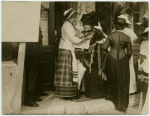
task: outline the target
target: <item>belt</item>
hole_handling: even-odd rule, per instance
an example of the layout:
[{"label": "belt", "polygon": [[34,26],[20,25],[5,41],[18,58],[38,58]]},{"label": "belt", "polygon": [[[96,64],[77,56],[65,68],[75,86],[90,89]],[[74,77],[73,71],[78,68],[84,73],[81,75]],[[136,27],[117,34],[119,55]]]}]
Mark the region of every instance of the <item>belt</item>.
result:
[{"label": "belt", "polygon": [[142,74],[147,77],[150,75],[144,71],[142,71]]}]

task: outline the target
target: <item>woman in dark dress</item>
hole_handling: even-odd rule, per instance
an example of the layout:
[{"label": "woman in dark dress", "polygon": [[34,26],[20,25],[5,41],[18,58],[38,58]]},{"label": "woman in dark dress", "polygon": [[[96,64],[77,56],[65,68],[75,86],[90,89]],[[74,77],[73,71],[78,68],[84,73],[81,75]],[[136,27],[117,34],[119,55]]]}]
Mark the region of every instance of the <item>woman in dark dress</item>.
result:
[{"label": "woman in dark dress", "polygon": [[120,31],[123,30],[126,24],[125,19],[120,19],[118,18],[115,24],[115,26],[117,30],[109,35],[105,42],[102,46],[103,49],[107,50],[110,45],[111,49],[109,52],[106,63],[106,68],[107,86],[106,95],[106,99],[111,100],[114,104],[116,108],[117,109],[121,111],[125,112],[128,106],[129,102],[129,88],[130,80],[129,61],[132,53],[132,49],[131,44],[130,37],[122,32]]},{"label": "woman in dark dress", "polygon": [[85,80],[85,96],[88,97],[95,98],[99,98],[104,96],[103,86],[104,82],[104,79],[106,79],[104,71],[105,69],[105,62],[107,54],[103,51],[105,50],[101,50],[101,46],[97,44],[97,41],[103,40],[105,37],[105,36],[102,31],[99,30],[94,28],[94,26],[96,26],[98,24],[97,15],[95,12],[91,12],[87,14],[82,15],[81,22],[83,23],[83,27],[84,29],[83,33],[85,36],[92,33],[93,35],[89,43],[89,49],[84,50],[84,62],[87,68],[84,76]]}]

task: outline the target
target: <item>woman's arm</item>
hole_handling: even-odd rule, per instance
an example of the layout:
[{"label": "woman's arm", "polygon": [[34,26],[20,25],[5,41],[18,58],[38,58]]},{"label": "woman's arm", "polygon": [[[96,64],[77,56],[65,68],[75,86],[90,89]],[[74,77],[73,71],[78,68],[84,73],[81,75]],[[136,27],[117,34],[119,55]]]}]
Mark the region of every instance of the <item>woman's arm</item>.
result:
[{"label": "woman's arm", "polygon": [[101,26],[99,22],[98,21],[98,26],[93,27],[99,30],[103,33],[104,37],[107,38],[107,36],[103,31]]},{"label": "woman's arm", "polygon": [[127,45],[127,49],[126,47],[128,58],[130,59],[132,54],[132,50],[131,41],[129,41]]},{"label": "woman's arm", "polygon": [[110,44],[110,36],[108,36],[104,43],[101,47],[103,49],[107,50],[109,48]]},{"label": "woman's arm", "polygon": [[103,38],[102,40],[95,42],[98,44],[103,44],[106,40],[106,38]]},{"label": "woman's arm", "polygon": [[80,40],[81,38],[81,42],[80,42],[76,45],[81,45],[82,44],[89,40],[91,40],[92,36],[93,38],[93,33],[90,33],[89,35],[81,37]]},{"label": "woman's arm", "polygon": [[62,29],[63,34],[70,40],[68,41],[72,42],[74,44],[80,43],[81,42],[81,38],[80,40],[79,38],[75,36],[76,34],[74,27],[70,24],[68,24],[63,28]]}]

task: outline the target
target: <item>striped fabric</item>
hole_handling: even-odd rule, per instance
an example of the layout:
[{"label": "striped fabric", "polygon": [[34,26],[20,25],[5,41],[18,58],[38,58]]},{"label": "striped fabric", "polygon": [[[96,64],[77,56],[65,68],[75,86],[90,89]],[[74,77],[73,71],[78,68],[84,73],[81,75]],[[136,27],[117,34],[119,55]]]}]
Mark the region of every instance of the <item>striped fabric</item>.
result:
[{"label": "striped fabric", "polygon": [[73,71],[72,74],[73,72],[73,84],[76,85],[77,85],[77,72]]},{"label": "striped fabric", "polygon": [[77,95],[77,72],[72,72],[72,55],[70,50],[60,49],[59,48],[58,57],[56,63],[55,77],[54,82],[55,88],[56,86],[55,94],[59,96],[66,97],[71,97]]},{"label": "striped fabric", "polygon": [[77,87],[75,86],[66,87],[64,86],[56,86],[55,91],[55,95],[61,97],[73,97],[77,96]]}]

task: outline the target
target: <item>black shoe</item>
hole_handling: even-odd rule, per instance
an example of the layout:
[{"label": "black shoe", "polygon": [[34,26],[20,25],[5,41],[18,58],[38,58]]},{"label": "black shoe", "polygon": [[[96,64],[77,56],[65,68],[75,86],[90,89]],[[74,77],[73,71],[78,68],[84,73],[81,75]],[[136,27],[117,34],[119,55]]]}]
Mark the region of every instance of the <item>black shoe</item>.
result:
[{"label": "black shoe", "polygon": [[79,93],[81,94],[79,95],[84,95],[86,93],[83,91]]},{"label": "black shoe", "polygon": [[40,106],[36,103],[34,102],[31,102],[24,104],[31,107],[38,107]]},{"label": "black shoe", "polygon": [[68,97],[62,98],[65,100],[72,100],[70,101],[78,100],[78,96],[74,96],[76,97]]},{"label": "black shoe", "polygon": [[41,93],[38,95],[42,96],[46,96],[50,94],[46,93]]},{"label": "black shoe", "polygon": [[69,97],[64,97],[61,99],[66,100],[71,100],[73,98]]},{"label": "black shoe", "polygon": [[39,97],[37,97],[36,99],[35,97],[35,102],[39,102],[44,100]]}]

